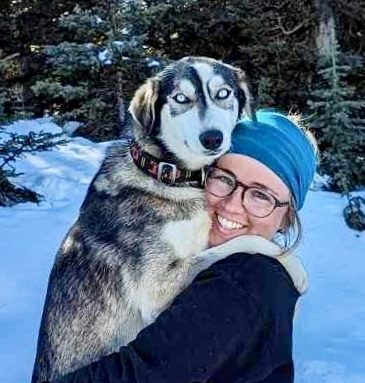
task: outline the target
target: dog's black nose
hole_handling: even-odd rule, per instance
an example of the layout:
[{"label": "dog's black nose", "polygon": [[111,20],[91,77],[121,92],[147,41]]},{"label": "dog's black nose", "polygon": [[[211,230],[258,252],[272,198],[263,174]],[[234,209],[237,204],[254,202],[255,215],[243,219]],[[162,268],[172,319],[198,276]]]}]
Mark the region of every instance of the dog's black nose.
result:
[{"label": "dog's black nose", "polygon": [[199,137],[201,143],[205,148],[210,150],[214,150],[219,148],[223,141],[223,134],[222,132],[218,130],[212,129],[213,130],[208,130],[202,133]]}]

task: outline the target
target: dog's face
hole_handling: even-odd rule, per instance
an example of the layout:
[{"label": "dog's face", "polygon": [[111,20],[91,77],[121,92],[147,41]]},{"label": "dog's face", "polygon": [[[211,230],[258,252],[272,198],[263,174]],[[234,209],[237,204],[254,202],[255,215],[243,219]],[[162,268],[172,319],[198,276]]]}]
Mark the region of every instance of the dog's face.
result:
[{"label": "dog's face", "polygon": [[250,115],[250,99],[245,72],[212,59],[187,57],[168,66],[154,78],[150,79],[137,91],[130,108],[132,115],[137,123],[136,132],[137,137],[149,135],[156,137],[184,166],[190,169],[197,169],[211,163],[229,149],[232,130],[243,111]]}]

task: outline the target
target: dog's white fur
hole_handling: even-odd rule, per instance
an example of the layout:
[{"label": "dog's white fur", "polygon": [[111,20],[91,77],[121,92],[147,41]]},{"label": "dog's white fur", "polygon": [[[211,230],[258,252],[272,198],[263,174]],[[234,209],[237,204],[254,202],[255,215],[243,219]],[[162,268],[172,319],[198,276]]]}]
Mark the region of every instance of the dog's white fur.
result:
[{"label": "dog's white fur", "polygon": [[[238,101],[233,95],[233,91],[224,80],[221,76],[213,73],[211,66],[204,64],[195,64],[194,67],[197,71],[204,85],[203,90],[207,105],[207,113],[203,120],[198,117],[198,108],[192,108],[186,111],[182,111],[178,116],[171,116],[171,108],[177,107],[173,97],[177,94],[181,92],[192,100],[196,100],[196,90],[193,84],[188,80],[182,80],[176,87],[161,111],[161,131],[160,135],[171,151],[179,158],[185,162],[188,168],[195,169],[201,168],[207,164],[207,158],[206,151],[199,140],[199,135],[205,131],[213,127],[222,128],[223,137],[223,141],[218,153],[210,158],[210,162],[217,158],[229,149],[231,132],[235,124],[238,113]],[[222,101],[218,104],[212,100],[210,94],[214,94],[223,87],[232,92],[228,99]],[[170,128],[174,125],[174,129]]]}]

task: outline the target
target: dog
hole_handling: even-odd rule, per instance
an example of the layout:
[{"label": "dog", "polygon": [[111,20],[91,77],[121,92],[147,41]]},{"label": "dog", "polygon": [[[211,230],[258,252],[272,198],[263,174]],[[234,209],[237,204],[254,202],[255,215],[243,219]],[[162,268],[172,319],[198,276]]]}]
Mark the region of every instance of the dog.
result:
[{"label": "dog", "polygon": [[259,237],[239,237],[214,248],[206,249],[211,221],[206,211],[202,185],[204,174],[203,169],[229,149],[231,133],[237,121],[245,113],[251,115],[251,97],[245,73],[239,69],[212,59],[200,57],[186,57],[170,65],[139,88],[133,98],[129,109],[133,119],[134,142],[129,146],[121,142],[112,146],[90,185],[77,220],[60,246],[51,272],[39,335],[36,359],[32,379],[33,383],[51,380],[79,368],[115,351],[135,338],[139,331],[154,320],[193,279],[198,273],[229,254],[241,251],[254,253],[259,252],[273,256],[278,254],[277,246]]}]

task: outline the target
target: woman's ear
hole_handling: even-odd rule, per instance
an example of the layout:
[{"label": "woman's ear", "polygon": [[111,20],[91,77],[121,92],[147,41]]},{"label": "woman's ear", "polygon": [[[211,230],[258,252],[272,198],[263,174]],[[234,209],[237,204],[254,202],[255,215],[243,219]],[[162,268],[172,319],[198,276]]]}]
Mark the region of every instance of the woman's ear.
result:
[{"label": "woman's ear", "polygon": [[278,233],[283,234],[285,234],[289,229],[293,223],[293,219],[291,209],[289,206],[286,212],[283,216],[280,223],[278,231]]},{"label": "woman's ear", "polygon": [[152,130],[155,121],[156,111],[156,103],[158,99],[159,95],[159,80],[156,78],[151,78],[146,81],[136,92],[130,104],[129,111],[136,122],[142,127],[145,134],[150,134]]}]

